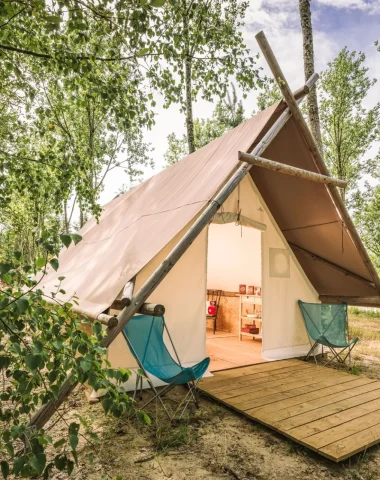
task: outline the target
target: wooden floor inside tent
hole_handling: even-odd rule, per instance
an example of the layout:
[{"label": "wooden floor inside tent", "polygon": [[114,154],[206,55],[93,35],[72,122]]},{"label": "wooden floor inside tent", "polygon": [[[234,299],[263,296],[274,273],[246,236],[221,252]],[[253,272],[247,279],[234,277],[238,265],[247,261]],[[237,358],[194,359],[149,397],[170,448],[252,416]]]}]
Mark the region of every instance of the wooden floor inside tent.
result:
[{"label": "wooden floor inside tent", "polygon": [[250,338],[244,337],[240,342],[237,334],[223,332],[217,331],[215,336],[212,331],[208,330],[206,336],[206,355],[211,359],[209,370],[212,372],[248,365],[262,363],[264,360],[262,356],[262,345],[260,341],[255,341]]},{"label": "wooden floor inside tent", "polygon": [[336,462],[341,461],[375,444],[380,442],[380,382],[363,376],[358,376],[294,359],[241,367],[217,372],[211,377],[203,378],[199,389],[209,396],[254,420],[259,422],[301,444]]}]

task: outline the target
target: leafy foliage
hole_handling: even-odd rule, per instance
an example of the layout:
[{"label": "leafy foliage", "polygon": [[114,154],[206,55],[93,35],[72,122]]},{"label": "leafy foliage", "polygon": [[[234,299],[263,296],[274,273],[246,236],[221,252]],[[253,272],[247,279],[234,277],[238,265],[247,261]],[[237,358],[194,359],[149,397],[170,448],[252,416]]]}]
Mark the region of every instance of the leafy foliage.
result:
[{"label": "leafy foliage", "polygon": [[346,193],[356,187],[359,178],[365,173],[373,173],[378,165],[379,156],[374,159],[365,159],[365,155],[374,141],[380,138],[380,102],[371,109],[365,109],[363,103],[371,87],[375,84],[376,80],[371,80],[367,75],[368,69],[364,67],[365,56],[363,53],[349,52],[347,48],[344,48],[321,76],[321,91],[320,114],[325,157],[332,175],[348,181],[348,187],[342,194],[343,199],[346,199]]},{"label": "leafy foliage", "polygon": [[[195,119],[194,124],[194,132],[195,148],[198,149],[224,134],[227,131],[237,126],[245,120],[244,111],[241,100],[238,100],[235,87],[232,83],[231,93],[227,92],[226,99],[217,103],[211,119]],[[188,154],[188,142],[186,134],[179,138],[173,133],[168,136],[169,147],[165,155],[167,166],[174,164]]]},{"label": "leafy foliage", "polygon": [[[46,293],[39,288],[39,280],[33,279],[43,277],[46,273],[46,266],[48,262],[54,269],[58,268],[58,261],[54,256],[60,243],[45,230],[41,239],[45,255],[31,264],[25,264],[22,253],[15,253],[13,257],[0,264],[0,279],[3,287],[0,293],[0,367],[3,377],[1,393],[0,426],[0,442],[3,453],[1,467],[3,478],[12,475],[30,478],[41,475],[48,478],[54,470],[66,471],[69,476],[77,462],[77,449],[82,426],[88,427],[85,419],[78,417],[79,421],[67,424],[67,433],[65,437],[57,439],[52,438],[47,430],[34,430],[29,427],[30,418],[38,408],[58,396],[61,387],[70,371],[72,380],[82,384],[86,383],[96,391],[102,389],[107,390],[102,403],[106,413],[119,417],[125,412],[133,412],[133,404],[121,386],[129,377],[130,372],[124,369],[112,369],[105,357],[105,349],[100,346],[104,333],[100,322],[93,323],[92,333],[87,333],[82,322],[88,322],[75,313],[72,308],[79,300],[75,297],[69,302],[63,304],[58,301],[57,294],[63,292],[61,284],[65,277],[60,277],[55,291]],[[81,240],[79,235],[74,234],[70,236],[62,235],[61,239],[66,247]],[[96,435],[90,432],[91,441],[98,441]],[[145,415],[138,414],[144,422],[150,421]],[[58,410],[57,415],[64,421],[64,417]],[[55,451],[52,457],[48,452]]]},{"label": "leafy foliage", "polygon": [[263,86],[263,91],[260,92],[257,99],[257,105],[260,111],[264,110],[282,99],[282,95],[280,90],[276,82],[272,81],[270,82],[266,82]]},{"label": "leafy foliage", "polygon": [[152,53],[156,47],[166,61],[154,64],[149,74],[153,87],[164,92],[166,100],[165,107],[174,102],[180,103],[182,112],[186,112],[188,150],[191,154],[195,150],[192,104],[199,97],[211,102],[214,96],[225,98],[232,74],[243,89],[253,89],[259,81],[259,69],[255,69],[255,62],[244,42],[242,32],[243,20],[249,2],[241,0],[231,0],[227,2],[223,0],[201,0],[197,2],[191,0],[167,1],[159,14],[163,25],[158,32],[159,45],[144,46],[144,51]]},{"label": "leafy foliage", "polygon": [[363,240],[370,253],[375,266],[380,272],[380,231],[379,227],[380,223],[380,186],[370,186],[367,181],[365,189],[362,193],[359,189],[354,195],[354,216],[356,225]]}]

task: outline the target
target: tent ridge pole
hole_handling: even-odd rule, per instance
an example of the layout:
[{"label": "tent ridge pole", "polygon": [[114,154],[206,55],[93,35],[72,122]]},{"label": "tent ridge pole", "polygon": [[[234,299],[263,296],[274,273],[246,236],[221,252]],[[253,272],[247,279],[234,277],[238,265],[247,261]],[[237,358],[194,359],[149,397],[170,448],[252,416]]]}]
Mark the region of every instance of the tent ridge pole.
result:
[{"label": "tent ridge pole", "polygon": [[[244,164],[239,167],[195,221],[191,227],[163,261],[141,287],[131,300],[130,306],[125,306],[117,317],[118,323],[116,327],[107,329],[106,334],[101,343],[102,348],[107,348],[125,327],[134,314],[138,312],[140,306],[157,287],[198,236],[203,229],[210,221],[219,208],[224,202],[253,166],[249,164]],[[47,422],[75,387],[77,383],[71,373],[62,386],[56,399],[51,400],[40,408],[33,416],[28,427],[42,428]],[[286,108],[254,148],[252,154],[257,155],[262,154],[269,144],[286,123],[291,115],[289,108]],[[305,83],[311,88],[318,79],[318,75],[314,75]],[[305,96],[296,101],[301,103]]]},{"label": "tent ridge pole", "polygon": [[[321,154],[302,114],[277,60],[269,44],[263,31],[261,31],[255,37],[266,60],[290,110],[291,114],[309,149],[316,165],[320,173],[329,177],[329,172]],[[369,273],[378,292],[380,293],[380,279],[373,265],[361,239],[355,227],[347,209],[338,190],[335,186],[330,184],[327,187],[336,209],[344,223],[347,231],[353,242]]]}]

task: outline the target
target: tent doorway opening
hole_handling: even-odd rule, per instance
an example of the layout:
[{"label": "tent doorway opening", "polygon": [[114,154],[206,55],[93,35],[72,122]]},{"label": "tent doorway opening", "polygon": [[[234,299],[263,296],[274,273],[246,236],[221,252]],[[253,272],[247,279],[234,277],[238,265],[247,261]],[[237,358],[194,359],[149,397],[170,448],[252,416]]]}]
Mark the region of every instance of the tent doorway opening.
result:
[{"label": "tent doorway opening", "polygon": [[210,224],[208,236],[207,275],[206,329],[206,348],[207,354],[211,359],[210,370],[215,371],[263,362],[262,349],[263,320],[262,311],[262,234],[260,230],[231,222],[223,224]]}]

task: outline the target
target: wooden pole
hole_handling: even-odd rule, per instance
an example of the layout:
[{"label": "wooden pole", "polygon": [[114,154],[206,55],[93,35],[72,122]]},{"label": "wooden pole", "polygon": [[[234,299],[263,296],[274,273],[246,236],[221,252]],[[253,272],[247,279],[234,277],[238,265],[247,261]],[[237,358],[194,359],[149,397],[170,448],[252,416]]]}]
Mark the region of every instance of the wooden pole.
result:
[{"label": "wooden pole", "polygon": [[131,305],[131,301],[133,296],[133,292],[135,284],[136,277],[133,277],[125,286],[123,290],[121,301],[123,308]]},{"label": "wooden pole", "polygon": [[118,320],[116,316],[112,316],[104,314],[100,314],[97,318],[100,322],[102,324],[110,328],[114,328],[118,323]]},{"label": "wooden pole", "polygon": [[249,164],[281,173],[324,184],[331,184],[344,189],[347,185],[347,182],[324,175],[284,164],[271,160],[256,156],[243,152],[239,151],[238,158],[242,161],[249,163]]},{"label": "wooden pole", "polygon": [[[163,304],[144,303],[138,310],[136,313],[147,315],[158,316],[163,316],[165,313],[165,308]],[[112,304],[110,308],[122,311],[124,307],[121,300],[115,300],[113,304]]]},{"label": "wooden pole", "polygon": [[[300,110],[274,54],[263,32],[259,32],[255,37],[277,82],[280,89],[291,112],[294,120],[304,138],[313,157],[319,172],[327,177],[329,173],[327,168],[312,135]],[[343,201],[337,188],[332,185],[327,185],[332,199],[358,252],[364,263],[379,293],[380,293],[380,279],[373,265]]]},{"label": "wooden pole", "polygon": [[[106,349],[116,338],[125,327],[134,314],[137,313],[145,301],[161,282],[198,236],[204,228],[211,220],[220,207],[253,166],[247,163],[240,166],[212,200],[178,243],[171,251],[161,264],[157,268],[131,300],[131,305],[123,308],[118,317],[118,325],[114,328],[108,328],[106,336],[102,339],[101,346]],[[33,416],[29,424],[30,427],[42,428],[55,412],[75,387],[77,383],[71,373],[62,386],[58,394],[56,399],[51,400],[40,408]],[[252,154],[258,156],[263,153],[273,139],[287,122],[291,115],[290,110],[287,108],[279,117],[253,150]],[[316,83],[318,76],[314,75],[306,83],[310,89]],[[301,102],[304,97],[297,101]]]},{"label": "wooden pole", "polygon": [[373,282],[364,278],[337,265],[319,256],[300,247],[292,243],[288,242],[292,249],[296,250],[309,257],[316,261],[323,263],[346,276],[348,276],[365,284],[370,287],[374,288]]},{"label": "wooden pole", "polygon": [[352,306],[358,306],[369,307],[380,308],[380,296],[367,297],[351,296],[338,296],[324,295],[320,295],[319,300],[324,304],[331,304],[346,303]]}]

